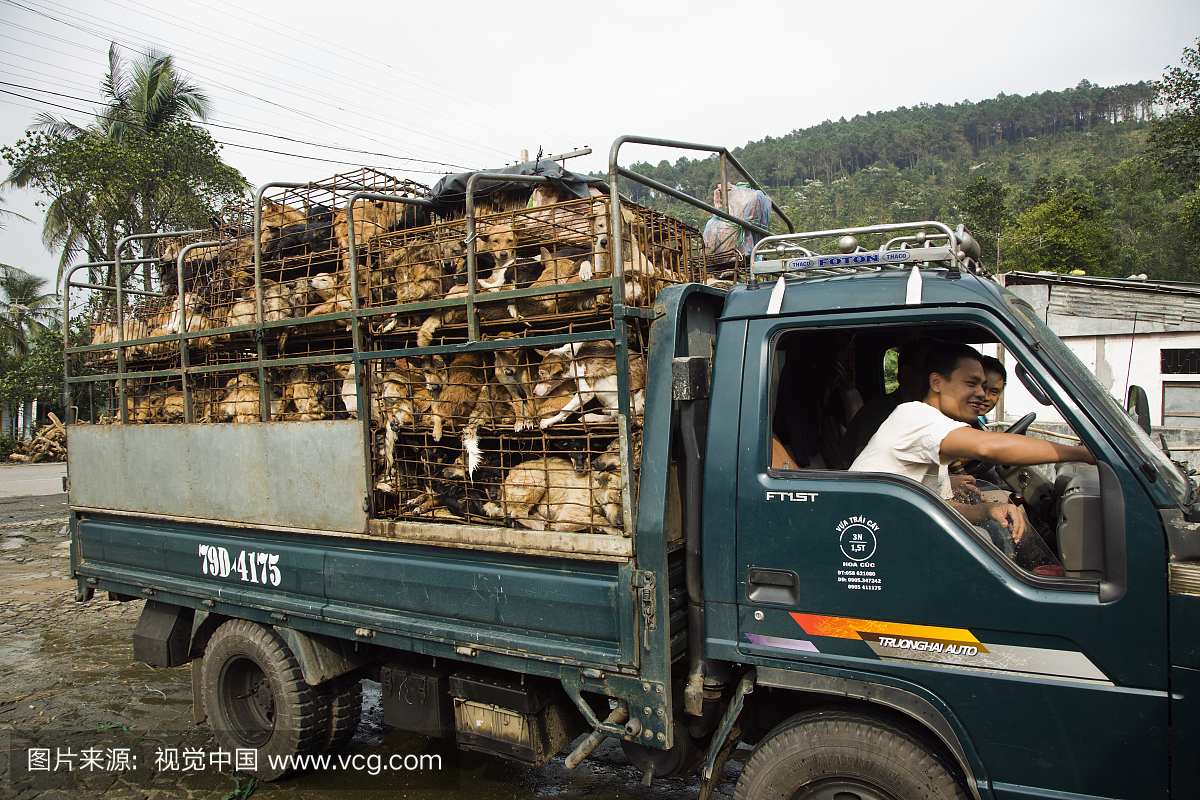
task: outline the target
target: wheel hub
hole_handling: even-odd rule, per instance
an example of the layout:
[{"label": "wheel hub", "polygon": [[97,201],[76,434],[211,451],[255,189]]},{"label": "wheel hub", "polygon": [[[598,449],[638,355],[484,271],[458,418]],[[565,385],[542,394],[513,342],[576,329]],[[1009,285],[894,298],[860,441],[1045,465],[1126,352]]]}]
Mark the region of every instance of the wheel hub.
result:
[{"label": "wheel hub", "polygon": [[895,800],[893,795],[877,787],[862,781],[843,778],[833,778],[815,782],[804,787],[797,794],[793,800]]}]

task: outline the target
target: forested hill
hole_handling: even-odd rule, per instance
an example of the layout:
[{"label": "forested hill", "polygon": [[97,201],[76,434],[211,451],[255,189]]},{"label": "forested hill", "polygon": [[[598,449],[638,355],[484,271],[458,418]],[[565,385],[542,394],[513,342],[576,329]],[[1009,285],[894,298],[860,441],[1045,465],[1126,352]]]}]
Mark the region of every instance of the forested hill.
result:
[{"label": "forested hill", "polygon": [[[1130,275],[1144,272],[1157,279],[1199,280],[1175,227],[1183,207],[1179,200],[1189,187],[1175,187],[1142,155],[1155,115],[1155,86],[1148,82],[1104,88],[1083,80],[1076,88],[1028,95],[1003,95],[984,101],[919,106],[857,116],[745,144],[732,152],[789,215],[798,230],[816,230],[879,223],[934,219],[955,224],[965,221],[981,239],[989,268],[995,268],[998,243],[1000,270],[1083,269],[1094,275]],[[711,202],[720,169],[716,158],[684,159],[634,164],[632,170]],[[702,228],[707,219],[703,213],[627,181],[621,189],[636,200],[667,209]]]}]

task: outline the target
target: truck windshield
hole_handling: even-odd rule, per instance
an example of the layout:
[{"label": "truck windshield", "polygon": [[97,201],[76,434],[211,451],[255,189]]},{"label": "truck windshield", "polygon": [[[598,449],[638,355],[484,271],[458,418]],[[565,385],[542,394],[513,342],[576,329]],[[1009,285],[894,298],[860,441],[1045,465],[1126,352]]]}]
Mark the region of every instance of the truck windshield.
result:
[{"label": "truck windshield", "polygon": [[1160,479],[1178,503],[1186,505],[1189,501],[1192,487],[1190,480],[1153,442],[1094,375],[1039,317],[1031,306],[1015,298],[1010,298],[1010,306],[1017,312],[1017,316],[1060,364],[1094,397],[1104,406],[1110,416],[1121,428],[1128,438],[1136,441],[1143,456],[1155,469]]}]

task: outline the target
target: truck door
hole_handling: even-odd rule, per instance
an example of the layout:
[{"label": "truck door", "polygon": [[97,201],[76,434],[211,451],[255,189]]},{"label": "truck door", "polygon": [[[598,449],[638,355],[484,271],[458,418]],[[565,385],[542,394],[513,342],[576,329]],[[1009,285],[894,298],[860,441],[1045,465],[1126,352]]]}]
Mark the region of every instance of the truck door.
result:
[{"label": "truck door", "polygon": [[[736,551],[738,648],[747,661],[799,671],[820,664],[822,672],[898,686],[936,699],[967,733],[997,797],[1022,797],[1035,789],[1102,797],[1167,796],[1166,599],[1162,527],[1145,491],[1097,426],[1053,380],[1016,335],[981,311],[926,309],[875,327],[854,327],[845,320],[759,320],[748,323],[739,438]],[[999,343],[1024,363],[1101,466],[1078,470],[1072,514],[1088,516],[1088,522],[1063,522],[1063,497],[1033,501],[1050,532],[1079,535],[1079,524],[1123,527],[1128,555],[1111,554],[1099,572],[1075,568],[1071,575],[1037,574],[1022,567],[924,485],[900,476],[835,470],[838,436],[856,402],[855,388],[868,396],[882,387],[882,352],[916,333],[972,344]],[[1128,590],[1100,589],[1123,568]],[[1098,539],[1082,530],[1085,543],[1094,548]]]}]

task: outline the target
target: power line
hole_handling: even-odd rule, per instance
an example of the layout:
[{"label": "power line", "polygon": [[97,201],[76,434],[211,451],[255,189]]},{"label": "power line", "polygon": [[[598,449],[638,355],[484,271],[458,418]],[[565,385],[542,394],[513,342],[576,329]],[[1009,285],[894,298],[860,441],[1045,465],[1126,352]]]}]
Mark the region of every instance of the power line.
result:
[{"label": "power line", "polygon": [[[96,17],[81,13],[72,14],[55,8],[57,14],[79,20],[81,24],[69,21],[39,8],[46,8],[32,0],[26,0],[30,5],[19,3],[14,0],[3,0],[9,4],[96,37],[119,41],[124,43],[123,30],[116,30],[98,21]],[[489,146],[480,147],[477,143],[458,137],[447,137],[444,132],[434,131],[426,126],[415,127],[411,124],[390,118],[385,118],[364,109],[354,109],[356,118],[367,118],[386,124],[392,129],[399,128],[424,135],[428,133],[443,139],[455,139],[462,144],[483,153],[484,149],[496,153],[503,152]],[[261,103],[268,103],[319,123],[357,134],[380,144],[385,143],[372,138],[360,126],[352,129],[336,124],[326,117],[320,117],[261,98],[231,86],[226,86],[212,79],[207,79],[210,83],[253,98]],[[261,73],[244,70],[235,74],[240,77],[278,90],[293,86],[302,97],[310,98],[322,96],[337,101],[341,100],[323,92],[313,92],[310,87],[304,87],[275,75],[270,76],[269,84],[254,80],[248,76]],[[222,74],[232,74],[217,66],[204,54],[198,53],[194,56],[197,62],[212,64],[211,69]],[[481,129],[468,118],[455,118],[457,125],[477,129]],[[287,60],[270,50],[247,42],[251,48],[283,60]],[[343,113],[352,113],[348,110],[334,102],[327,102],[322,103],[337,109]],[[335,75],[345,82],[346,77],[324,69],[327,74]],[[184,52],[196,52],[184,47],[176,46],[175,49]],[[528,124],[528,118],[521,117],[522,122]],[[231,38],[218,33],[226,40]],[[100,35],[107,30],[107,35]]]},{"label": "power line", "polygon": [[[279,155],[292,158],[359,167],[366,166],[379,166],[374,165],[330,159],[262,148],[214,139],[214,142],[221,145]],[[57,108],[80,113],[87,113],[75,108],[30,97],[5,89],[0,89],[0,93],[6,94]],[[443,170],[430,170],[407,167],[394,166],[389,168],[401,171],[431,174],[444,174]]]},{"label": "power line", "polygon": [[[450,163],[377,152],[318,143],[255,130],[205,121],[198,121],[193,124],[201,125],[268,137],[300,144],[345,152],[444,166],[461,171],[466,171],[467,167]],[[4,86],[42,93],[83,102],[91,102],[85,98],[35,87],[0,81],[0,86]]]},{"label": "power line", "polygon": [[[524,117],[513,115],[510,109],[484,101],[431,80],[425,76],[399,69],[387,63],[376,60],[368,61],[359,57],[359,53],[331,42],[328,43],[355,63],[375,70],[381,66],[401,76],[410,83],[423,84],[438,90],[437,93],[449,99],[451,94],[489,111],[490,115],[501,114],[523,122],[527,121]],[[278,34],[288,39],[334,56],[333,51],[323,46],[326,42],[311,34],[285,24],[276,19],[266,17],[245,9],[238,9],[246,14],[268,23],[277,33],[280,28],[293,31],[321,43],[315,45],[285,34]],[[581,140],[585,138],[546,125],[547,131],[552,131],[569,139]],[[195,4],[203,8],[212,8],[199,0],[192,0]],[[213,0],[224,6],[232,8],[226,0]],[[226,12],[230,17],[239,18],[236,13]]]},{"label": "power line", "polygon": [[[242,149],[287,156],[293,158],[318,161],[328,163],[360,167],[367,166],[378,166],[380,165],[365,164],[358,162],[352,162],[336,160],[326,158],[289,153],[228,142],[217,142],[224,145]],[[390,167],[394,169],[409,172],[418,172],[428,174],[445,175],[444,170],[430,170],[407,167]]]},{"label": "power line", "polygon": [[[233,130],[242,130],[245,132],[260,133],[262,135],[274,135],[286,138],[279,134],[271,134],[264,131],[254,131],[247,129],[242,129],[231,126],[226,126]],[[314,146],[327,147],[338,149],[343,149],[349,152],[356,152],[352,149],[342,148],[339,146],[314,143],[308,143]],[[411,157],[391,156],[390,154],[376,153],[372,153],[369,151],[358,151],[371,155],[380,155],[386,157],[409,158]],[[62,95],[71,99],[77,99],[83,102],[94,102],[90,99],[71,95]],[[31,61],[53,67],[58,66],[49,62],[39,61],[41,60],[27,58],[26,61]],[[70,70],[68,69],[64,71],[76,74],[88,76],[90,77],[90,73],[86,73],[79,70]],[[232,119],[242,119],[248,122],[253,122],[249,118],[223,114],[220,116],[227,116]],[[435,162],[429,163],[438,163],[453,167],[457,169],[465,169],[465,168],[446,162]],[[1,61],[0,64],[17,69],[22,69],[24,68]],[[219,123],[209,121],[205,121],[203,124],[220,127]],[[19,55],[5,50],[0,50],[0,53],[4,53],[15,56]],[[78,82],[72,82],[71,85],[81,87],[86,85]],[[33,87],[21,87],[37,91],[46,91]],[[70,87],[51,82],[51,85],[63,86],[64,89]],[[245,105],[233,100],[229,100],[236,105]],[[415,161],[426,161],[425,159],[421,159],[411,158]],[[15,41],[25,44],[22,40],[16,39]],[[0,37],[5,36],[1,32]],[[37,77],[44,77],[40,75]]]},{"label": "power line", "polygon": [[[213,85],[251,98],[259,103],[265,103],[297,115],[308,120],[344,131],[362,136],[379,144],[386,144],[369,136],[363,128],[350,128],[336,124],[326,117],[316,115],[296,109],[287,106],[252,94],[212,79],[208,77],[207,82]],[[11,0],[2,0],[4,2],[30,12],[75,29],[81,32],[101,39],[118,42],[130,49],[137,49],[120,36],[120,32],[109,28],[110,35],[104,35],[96,30],[90,30],[78,24],[57,18],[51,15],[22,5]],[[251,81],[262,85],[267,85],[273,88],[278,88],[288,82],[276,80],[268,84],[258,81]],[[219,74],[235,74],[244,77],[249,73],[230,73],[220,68],[214,68]],[[29,59],[53,67],[57,65],[35,59]],[[185,47],[175,48],[182,52],[195,52]],[[376,121],[392,124],[385,119],[375,116]],[[64,55],[72,55],[49,48],[42,48],[53,52],[57,52]],[[197,61],[207,63],[207,59],[200,57]],[[360,113],[359,116],[371,116],[373,115]],[[103,26],[99,31],[104,31]],[[21,42],[25,44],[31,43]]]},{"label": "power line", "polygon": [[[307,98],[317,95],[331,96],[326,93],[314,92],[293,82],[280,79],[276,76],[267,76],[255,71],[230,72],[216,65],[223,62],[215,62],[189,48],[176,45],[174,49],[180,53],[192,53],[198,63],[211,64],[210,68],[220,74],[237,76],[254,83],[278,90],[291,86],[299,90],[296,94]],[[361,127],[351,128],[337,124],[328,117],[305,112],[249,93],[207,77],[208,83],[290,112],[311,121],[361,136],[382,145],[386,143],[372,137]],[[103,24],[94,30],[11,0],[2,0],[9,4],[101,39],[120,43],[128,49],[138,49],[123,38],[121,29],[106,28]],[[421,133],[406,124],[358,109],[355,118],[370,118],[387,125]],[[440,139],[457,139],[461,143],[483,154],[483,150],[473,143],[458,137],[447,137],[444,133],[430,130],[431,134]],[[255,74],[270,78],[269,83],[248,77]],[[325,102],[320,104],[336,108],[343,113],[350,113],[347,109]],[[82,21],[87,17],[62,12],[66,15]],[[46,47],[50,51],[70,55]],[[489,147],[494,152],[501,152]]]}]

